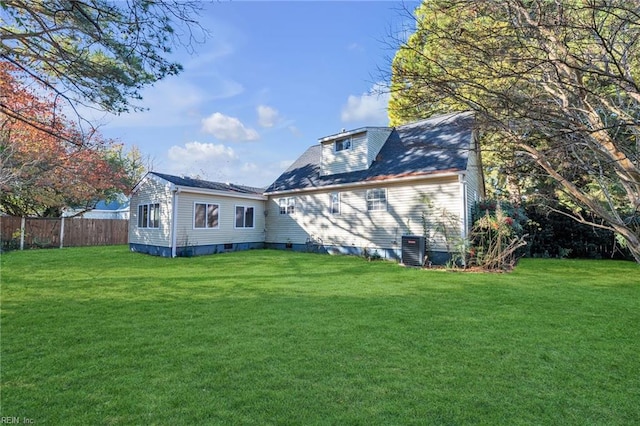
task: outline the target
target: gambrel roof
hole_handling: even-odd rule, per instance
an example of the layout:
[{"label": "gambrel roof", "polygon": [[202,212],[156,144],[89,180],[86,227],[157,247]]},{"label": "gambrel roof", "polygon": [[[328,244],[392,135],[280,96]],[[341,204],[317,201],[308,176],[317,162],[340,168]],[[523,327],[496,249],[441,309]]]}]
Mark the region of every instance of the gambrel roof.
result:
[{"label": "gambrel roof", "polygon": [[241,194],[256,194],[260,195],[264,193],[264,188],[260,188],[228,183],[223,183],[185,177],[176,176],[157,172],[149,172],[149,173],[159,177],[177,186],[227,192]]},{"label": "gambrel roof", "polygon": [[305,152],[272,184],[266,189],[266,194],[326,187],[330,186],[415,176],[423,176],[451,172],[461,172],[466,170],[474,132],[474,118],[472,112],[466,112],[438,116],[394,128],[370,167],[363,170],[321,176],[322,145],[318,144],[311,147]]}]

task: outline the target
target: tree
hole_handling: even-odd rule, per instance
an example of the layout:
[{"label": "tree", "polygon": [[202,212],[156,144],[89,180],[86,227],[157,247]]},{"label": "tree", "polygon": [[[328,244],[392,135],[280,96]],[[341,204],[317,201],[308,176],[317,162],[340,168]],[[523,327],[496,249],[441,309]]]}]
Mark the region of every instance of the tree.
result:
[{"label": "tree", "polygon": [[20,79],[13,65],[0,62],[0,100],[22,115],[40,123],[38,129],[22,120],[0,113],[0,210],[11,215],[59,216],[63,207],[90,207],[102,198],[108,198],[118,192],[127,192],[141,173],[140,157],[136,150],[125,154],[122,147],[113,141],[103,139],[97,131],[87,138],[56,108],[56,103],[44,94],[44,87],[29,90]]},{"label": "tree", "polygon": [[[640,28],[640,3],[621,0],[567,0],[559,1],[531,0],[427,0],[416,10],[417,30],[400,48],[392,64],[392,92],[389,106],[391,122],[395,124],[441,111],[474,110],[483,135],[485,147],[525,168],[530,175],[539,174],[538,182],[546,178],[554,197],[570,207],[575,220],[614,231],[624,240],[636,260],[640,262]],[[582,212],[593,214],[598,220],[594,221]]]},{"label": "tree", "polygon": [[[172,47],[181,42],[185,47],[191,47],[196,37],[205,37],[206,33],[193,18],[200,7],[196,1],[152,1],[138,0],[125,2],[105,0],[53,0],[45,2],[26,0],[0,0],[0,59],[9,63],[54,94],[53,103],[63,102],[75,110],[80,105],[100,108],[107,112],[118,113],[140,109],[130,102],[141,98],[140,91],[143,87],[181,71],[180,65],[167,59]],[[42,131],[53,130],[32,115],[26,115],[0,99],[0,113],[13,119],[22,121]],[[83,139],[73,139],[74,143],[81,143]]]}]

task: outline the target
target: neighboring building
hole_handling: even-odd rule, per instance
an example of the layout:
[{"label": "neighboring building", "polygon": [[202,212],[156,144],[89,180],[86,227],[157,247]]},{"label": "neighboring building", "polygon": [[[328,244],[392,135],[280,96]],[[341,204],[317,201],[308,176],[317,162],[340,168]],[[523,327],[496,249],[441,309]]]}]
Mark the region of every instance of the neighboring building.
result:
[{"label": "neighboring building", "polygon": [[133,189],[131,197],[131,210],[129,228],[129,243],[132,251],[171,257],[210,254],[232,250],[239,250],[264,247],[265,225],[264,209],[266,197],[262,195],[263,189],[231,184],[225,184],[175,176],[153,172],[149,172]]},{"label": "neighboring building", "polygon": [[[311,147],[263,192],[256,189],[180,178],[151,172],[133,191],[131,206],[130,238],[132,250],[175,256],[187,245],[197,247],[196,254],[220,251],[219,247],[241,241],[250,245],[236,248],[263,247],[321,251],[330,253],[376,254],[385,258],[400,259],[402,235],[428,235],[430,259],[435,263],[444,263],[450,251],[452,236],[465,237],[469,233],[472,202],[484,197],[484,185],[473,116],[470,112],[440,116],[394,128],[380,127],[366,127],[321,138],[318,144]],[[196,203],[217,205],[220,216],[219,232],[195,229]],[[233,226],[234,206],[243,205],[244,200],[250,200],[254,209],[255,230],[247,240],[245,230]],[[145,204],[149,210],[154,202],[159,208],[158,230],[145,228],[146,222],[137,223]],[[226,210],[233,213],[227,224],[222,222]],[[180,236],[189,236],[189,245],[180,242]],[[175,234],[177,240],[168,244]],[[159,247],[151,251],[144,247]]]},{"label": "neighboring building", "polygon": [[105,200],[101,200],[97,202],[94,208],[90,209],[66,209],[61,216],[66,217],[82,218],[91,219],[123,219],[128,220],[130,213],[130,199],[125,195],[120,192],[114,199],[109,201]]}]

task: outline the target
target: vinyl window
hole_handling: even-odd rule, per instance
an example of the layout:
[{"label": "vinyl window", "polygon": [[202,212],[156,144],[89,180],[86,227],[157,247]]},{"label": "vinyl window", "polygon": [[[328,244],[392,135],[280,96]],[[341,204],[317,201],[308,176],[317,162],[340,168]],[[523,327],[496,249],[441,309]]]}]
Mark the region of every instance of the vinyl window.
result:
[{"label": "vinyl window", "polygon": [[387,198],[386,189],[382,188],[377,188],[375,189],[370,189],[366,191],[366,195],[367,211],[385,211],[387,208]]},{"label": "vinyl window", "polygon": [[255,225],[254,220],[254,207],[240,206],[235,207],[236,212],[235,217],[235,228],[254,228]]},{"label": "vinyl window", "polygon": [[337,140],[334,144],[334,148],[335,152],[338,152],[351,149],[352,142],[350,138],[346,138],[346,139]]},{"label": "vinyl window", "polygon": [[330,196],[330,213],[333,214],[340,214],[340,193],[338,192],[333,192],[329,194]]},{"label": "vinyl window", "polygon": [[279,210],[280,214],[291,214],[295,213],[295,198],[293,197],[289,197],[287,198],[280,198],[279,201]]},{"label": "vinyl window", "polygon": [[137,219],[139,228],[159,228],[159,211],[160,207],[159,203],[153,203],[149,204],[142,204],[138,206],[138,215]]},{"label": "vinyl window", "polygon": [[219,213],[220,209],[219,204],[195,203],[194,208],[194,228],[219,228]]}]

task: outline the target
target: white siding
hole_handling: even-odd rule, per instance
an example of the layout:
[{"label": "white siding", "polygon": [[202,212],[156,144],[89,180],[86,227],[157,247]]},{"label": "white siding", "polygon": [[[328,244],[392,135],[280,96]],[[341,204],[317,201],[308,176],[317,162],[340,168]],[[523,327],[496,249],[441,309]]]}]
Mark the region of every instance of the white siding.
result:
[{"label": "white siding", "polygon": [[351,149],[335,152],[335,141],[343,138],[338,137],[331,140],[326,140],[322,142],[321,175],[329,175],[364,170],[371,166],[379,152],[391,133],[393,129],[385,128],[368,128],[365,132],[355,134],[350,136],[352,145]]},{"label": "white siding", "polygon": [[[166,247],[171,247],[171,219],[172,199],[171,184],[158,178],[149,175],[139,184],[135,192],[131,194],[130,209],[129,232],[129,243]],[[160,215],[159,228],[138,228],[138,206],[142,204],[149,204],[152,203],[160,203]]]},{"label": "white siding", "polygon": [[367,142],[366,133],[361,133],[351,136],[351,148],[343,151],[335,152],[334,145],[335,141],[326,142],[322,144],[322,150],[321,171],[322,175],[329,175],[364,170],[368,168],[367,157]]},{"label": "white siding", "polygon": [[95,210],[90,210],[81,214],[80,217],[87,219],[124,219],[126,220],[129,219],[130,210],[97,210],[93,209]]},{"label": "white siding", "polygon": [[[279,214],[278,196],[270,196],[268,203],[266,242],[303,244],[311,240],[328,245],[387,248],[400,248],[401,236],[409,234],[423,235],[423,214],[429,223],[435,223],[443,212],[458,217],[459,224],[461,211],[460,188],[462,188],[456,176],[448,178],[426,180],[415,183],[380,184],[340,190],[328,190],[296,194],[296,209],[294,214]],[[368,188],[387,188],[387,211],[367,211],[365,195]],[[330,192],[340,192],[341,210],[339,215],[332,215],[329,210],[330,206]],[[445,249],[442,238],[437,238],[437,245],[432,249]],[[434,207],[428,208],[425,203],[425,199],[430,199]]]},{"label": "white siding", "polygon": [[[233,243],[263,242],[265,237],[265,230],[264,201],[214,195],[191,193],[182,191],[179,195],[177,203],[178,208],[177,233],[177,238],[176,242],[178,247]],[[194,213],[195,203],[219,204],[219,228],[194,228]],[[254,228],[235,228],[235,206],[254,207]]]},{"label": "white siding", "polygon": [[471,211],[476,201],[478,201],[484,198],[484,191],[481,161],[479,157],[479,153],[477,144],[477,140],[474,136],[469,154],[468,160],[466,177],[467,193],[467,223],[470,230],[472,223]]}]

